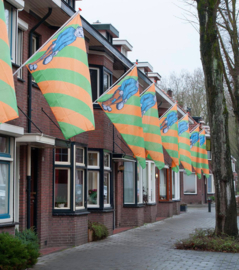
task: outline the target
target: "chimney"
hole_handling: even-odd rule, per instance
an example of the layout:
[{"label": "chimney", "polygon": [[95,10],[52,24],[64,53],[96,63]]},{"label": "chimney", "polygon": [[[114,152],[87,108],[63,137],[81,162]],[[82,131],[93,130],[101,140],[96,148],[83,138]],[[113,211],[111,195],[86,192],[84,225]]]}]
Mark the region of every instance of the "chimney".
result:
[{"label": "chimney", "polygon": [[168,89],[167,92],[168,96],[172,98],[172,93],[174,92],[170,89]]}]

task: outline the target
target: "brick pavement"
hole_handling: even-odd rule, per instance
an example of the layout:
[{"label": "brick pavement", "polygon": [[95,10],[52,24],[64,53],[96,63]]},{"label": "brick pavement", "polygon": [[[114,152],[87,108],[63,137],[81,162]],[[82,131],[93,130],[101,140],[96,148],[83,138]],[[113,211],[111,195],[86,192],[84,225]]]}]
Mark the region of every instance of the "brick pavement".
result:
[{"label": "brick pavement", "polygon": [[81,269],[88,270],[102,269],[106,270],[110,269],[115,270],[123,269],[132,270],[167,270],[171,269],[178,270],[188,270],[212,269],[214,270],[239,269],[239,254],[192,251],[176,250],[173,245],[177,239],[181,239],[186,237],[196,228],[205,228],[214,227],[215,208],[212,208],[212,213],[208,213],[206,208],[188,208],[188,212],[177,216],[130,230],[111,236],[104,240],[86,244],[59,252],[41,257],[34,269],[45,270],[56,270]]}]

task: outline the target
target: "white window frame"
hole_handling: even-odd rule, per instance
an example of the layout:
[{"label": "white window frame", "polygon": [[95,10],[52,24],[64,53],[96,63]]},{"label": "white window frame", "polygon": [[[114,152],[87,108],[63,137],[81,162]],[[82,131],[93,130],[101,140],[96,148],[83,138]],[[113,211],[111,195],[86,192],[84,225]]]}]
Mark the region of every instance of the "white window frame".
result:
[{"label": "white window frame", "polygon": [[[95,67],[89,67],[90,71],[92,68],[92,70],[96,70],[97,72],[97,100],[99,98],[100,94],[100,69]],[[93,104],[95,101],[94,99]]]},{"label": "white window frame", "polygon": [[85,166],[85,149],[83,147],[75,146],[75,162],[76,160],[76,150],[78,149],[82,149],[83,151],[83,163],[80,163],[76,162],[76,166]]},{"label": "white window frame", "polygon": [[89,162],[89,154],[94,153],[98,154],[97,155],[97,163],[98,165],[97,166],[91,165],[90,166],[88,161],[88,169],[100,169],[100,156],[98,151],[88,151],[87,161],[88,160]]},{"label": "white window frame", "polygon": [[87,196],[88,196],[89,188],[89,183],[88,185],[89,178],[88,174],[91,172],[93,172],[97,173],[97,204],[89,204],[88,202],[88,198],[87,199],[87,207],[90,208],[98,208],[100,207],[99,200],[100,195],[99,184],[100,173],[99,171],[89,170],[88,169],[87,176]]},{"label": "white window frame", "polygon": [[[110,179],[111,181],[110,176],[111,178],[110,172],[106,171],[104,171],[104,175],[106,173],[107,174],[109,178],[108,177],[108,182],[109,196],[108,201],[109,199],[109,203],[105,203],[104,201],[104,207],[110,207],[111,206],[110,201],[110,194],[111,196],[110,191]],[[103,187],[104,185],[104,180],[103,182]],[[104,190],[103,192],[103,197],[104,195]]]},{"label": "white window frame", "polygon": [[[137,197],[136,199],[135,196],[135,184],[136,186],[135,179],[136,179],[135,172],[135,163],[130,161],[125,161],[124,164],[125,167],[125,162],[129,162],[133,163],[134,178],[133,179],[133,201],[131,202],[125,202],[125,175],[123,177],[123,202],[124,205],[134,205],[136,202]],[[125,173],[125,169],[124,172]]]},{"label": "white window frame", "polygon": [[[172,198],[172,200],[180,200],[180,177],[179,172],[177,173],[173,171],[172,172],[172,177],[174,174],[175,180],[175,198]],[[173,182],[173,179],[172,180]]]},{"label": "white window frame", "polygon": [[208,174],[211,176],[212,186],[212,192],[208,192],[208,178],[207,181],[207,194],[214,194],[215,192],[214,179],[214,178],[213,174]]},{"label": "white window frame", "polygon": [[71,183],[70,174],[70,168],[64,167],[55,167],[54,169],[56,170],[54,171],[59,170],[67,170],[68,172],[68,181],[67,186],[68,190],[67,195],[67,203],[68,207],[56,207],[55,204],[56,195],[55,188],[55,180],[56,180],[54,176],[54,209],[70,209],[70,181]]},{"label": "white window frame", "polygon": [[[4,13],[7,8],[8,12],[10,9],[11,16],[13,17],[12,22],[12,27],[11,25],[12,30],[11,37],[9,37],[9,44],[11,56],[11,62],[15,63],[16,62],[17,44],[17,35],[18,23],[17,25],[18,12],[17,8],[13,6],[13,5],[8,2],[4,2]],[[6,23],[8,26],[7,17],[6,19]],[[11,10],[12,9],[14,10]]]},{"label": "white window frame", "polygon": [[[85,208],[85,195],[84,197],[85,193],[85,169],[81,168],[75,168],[74,183],[74,209],[76,210],[80,210]],[[76,172],[79,171],[83,171],[83,180],[82,195],[82,199],[83,205],[79,207],[79,205],[77,208],[76,203],[75,193],[76,183]]]},{"label": "white window frame", "polygon": [[[70,148],[58,147],[55,148],[58,149],[68,149],[68,161],[67,162],[63,161],[55,161],[55,164],[58,165],[70,165]],[[56,156],[56,152],[55,150],[55,154]]]},{"label": "white window frame", "polygon": [[103,93],[109,89],[111,84],[111,74],[109,72],[105,71],[103,71],[103,87],[104,89],[104,76],[107,75],[108,80],[107,78],[108,88],[105,90],[103,89]]},{"label": "white window frame", "polygon": [[[183,189],[184,195],[197,195],[197,175],[194,173],[190,174],[193,175],[194,175],[195,181],[195,193],[185,193],[185,192]],[[187,174],[185,172],[183,176],[183,180],[184,182],[185,180],[184,176]],[[185,186],[184,183],[183,181],[183,184],[183,188]]]},{"label": "white window frame", "polygon": [[110,155],[109,153],[104,152],[104,157],[105,159],[105,155],[106,155],[108,159],[109,167],[105,166],[104,165],[104,170],[110,170],[111,168]]},{"label": "white window frame", "polygon": [[[23,31],[19,26],[18,31],[17,39],[18,43],[17,41],[18,44],[16,52],[16,64],[20,66],[22,65],[23,61]],[[17,75],[18,78],[22,79],[23,77],[23,69],[20,69]]]},{"label": "white window frame", "polygon": [[[9,188],[8,186],[9,198],[9,218],[0,218],[0,224],[8,223],[9,222],[13,222],[13,205],[14,189],[13,185],[14,177],[14,166],[15,168],[14,161],[16,157],[15,154],[16,153],[15,149],[16,145],[15,144],[15,140],[7,136],[9,139],[10,147],[10,156],[12,157],[1,157],[0,155],[0,161],[10,162],[9,163],[9,169],[10,173],[9,180]],[[1,137],[1,135],[5,136],[3,134],[0,134]],[[18,187],[18,182],[17,185]],[[15,189],[16,191],[16,186]]]},{"label": "white window frame", "polygon": [[[143,177],[142,172],[142,168],[139,164],[138,162],[137,167],[137,204],[142,204],[143,202],[143,188],[142,179]],[[138,199],[139,196],[139,201]]]},{"label": "white window frame", "polygon": [[212,154],[211,150],[209,151],[207,151],[207,158],[208,156],[208,152],[210,152],[210,158],[208,158],[208,160],[212,160]]}]

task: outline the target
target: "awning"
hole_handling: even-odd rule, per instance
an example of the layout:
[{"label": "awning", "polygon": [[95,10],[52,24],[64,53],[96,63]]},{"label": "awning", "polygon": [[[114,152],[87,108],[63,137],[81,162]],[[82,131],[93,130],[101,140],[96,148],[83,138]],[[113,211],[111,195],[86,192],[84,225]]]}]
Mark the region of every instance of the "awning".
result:
[{"label": "awning", "polygon": [[24,133],[24,128],[17,126],[4,123],[3,123],[1,124],[0,125],[0,134],[6,135],[14,137],[18,137],[23,135]]},{"label": "awning", "polygon": [[55,145],[55,138],[50,136],[38,133],[27,133],[23,135],[23,136],[16,139],[16,143],[22,145],[29,145],[34,146],[38,148],[54,147]]},{"label": "awning", "polygon": [[118,161],[122,161],[120,162],[125,161],[136,162],[136,159],[133,157],[128,155],[122,154],[115,154],[115,152],[112,156],[112,160],[116,162]]}]

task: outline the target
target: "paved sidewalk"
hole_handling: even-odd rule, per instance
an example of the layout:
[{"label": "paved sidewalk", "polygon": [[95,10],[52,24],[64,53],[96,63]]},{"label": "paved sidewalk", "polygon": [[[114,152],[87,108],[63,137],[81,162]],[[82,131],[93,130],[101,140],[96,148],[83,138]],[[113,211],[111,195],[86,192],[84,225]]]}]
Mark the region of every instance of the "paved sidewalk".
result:
[{"label": "paved sidewalk", "polygon": [[212,209],[212,213],[208,213],[206,208],[188,208],[188,212],[180,215],[124,232],[112,236],[104,240],[90,243],[84,245],[41,257],[34,269],[49,270],[87,269],[92,270],[104,269],[117,270],[125,269],[130,270],[187,270],[211,269],[215,270],[224,269],[239,269],[239,254],[221,253],[193,251],[176,250],[173,245],[177,239],[181,239],[186,237],[196,228],[205,228],[214,227],[215,208]]}]

